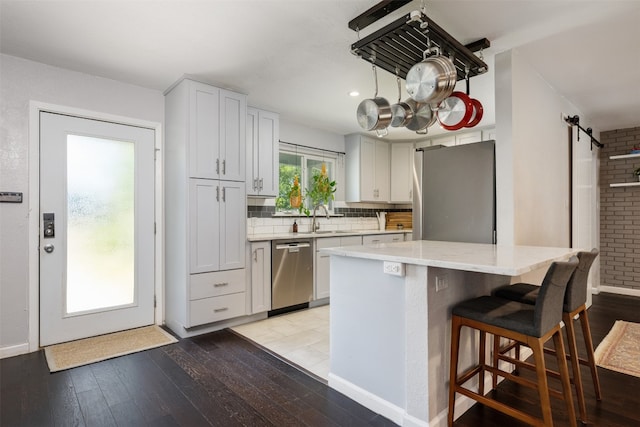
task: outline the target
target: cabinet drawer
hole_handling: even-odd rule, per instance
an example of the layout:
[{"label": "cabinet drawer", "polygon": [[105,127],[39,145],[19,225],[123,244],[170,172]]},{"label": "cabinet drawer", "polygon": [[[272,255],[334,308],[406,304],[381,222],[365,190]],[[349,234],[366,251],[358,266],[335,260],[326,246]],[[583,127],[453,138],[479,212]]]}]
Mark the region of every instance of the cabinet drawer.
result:
[{"label": "cabinet drawer", "polygon": [[332,247],[337,247],[341,246],[341,238],[339,237],[328,237],[326,238],[317,238],[316,241],[316,250]]},{"label": "cabinet drawer", "polygon": [[194,274],[190,275],[190,290],[189,299],[193,300],[236,293],[245,291],[245,269],[236,269],[217,272]]},{"label": "cabinet drawer", "polygon": [[246,303],[245,292],[241,292],[233,294],[190,301],[189,327],[215,322],[245,315]]},{"label": "cabinet drawer", "polygon": [[404,241],[404,234],[381,234],[379,235],[369,235],[363,236],[363,244],[365,245],[379,243],[387,243]]}]

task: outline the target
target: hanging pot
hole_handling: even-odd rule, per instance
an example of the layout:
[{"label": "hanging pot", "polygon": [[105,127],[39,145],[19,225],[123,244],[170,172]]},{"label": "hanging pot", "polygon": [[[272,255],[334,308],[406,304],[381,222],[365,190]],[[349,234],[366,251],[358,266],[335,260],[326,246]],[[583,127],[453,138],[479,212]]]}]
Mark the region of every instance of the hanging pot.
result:
[{"label": "hanging pot", "polygon": [[483,116],[483,107],[480,101],[471,97],[471,101],[473,108],[473,112],[468,124],[465,127],[471,128],[477,125],[481,120]]},{"label": "hanging pot", "polygon": [[[386,129],[391,122],[392,117],[391,108],[389,102],[384,98],[377,96],[378,90],[376,67],[373,66],[375,85],[375,93],[373,99],[366,99],[361,102],[357,109],[357,119],[359,124],[364,130],[371,131],[375,131],[380,135],[386,134]],[[384,129],[384,133],[379,132]]]},{"label": "hanging pot", "polygon": [[406,128],[421,134],[426,134],[428,127],[435,123],[436,118],[429,104],[419,103],[412,99],[407,99],[405,102],[409,105],[413,112],[413,117],[406,126]]},{"label": "hanging pot", "polygon": [[417,102],[426,103],[439,103],[448,97],[453,92],[457,79],[457,71],[452,61],[448,57],[437,55],[426,58],[427,53],[431,51],[429,48],[424,54],[425,58],[422,62],[415,64],[408,72],[406,78],[406,89],[410,97]]},{"label": "hanging pot", "polygon": [[397,77],[398,91],[398,103],[391,105],[392,119],[390,125],[393,127],[404,127],[413,119],[414,113],[410,105],[405,102],[401,102],[401,86],[400,79],[401,78]]},{"label": "hanging pot", "polygon": [[439,122],[444,129],[452,131],[459,130],[468,124],[473,112],[473,105],[470,98],[464,92],[455,91],[439,105],[439,108],[436,114]]}]

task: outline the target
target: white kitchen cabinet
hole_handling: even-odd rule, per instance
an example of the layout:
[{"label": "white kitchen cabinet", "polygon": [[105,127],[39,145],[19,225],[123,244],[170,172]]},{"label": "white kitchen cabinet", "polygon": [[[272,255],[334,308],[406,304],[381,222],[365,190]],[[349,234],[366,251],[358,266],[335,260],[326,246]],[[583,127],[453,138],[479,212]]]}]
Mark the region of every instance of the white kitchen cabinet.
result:
[{"label": "white kitchen cabinet", "polygon": [[184,79],[167,92],[167,99],[171,98],[176,107],[186,110],[179,116],[182,137],[187,143],[188,177],[245,181],[245,148],[246,96],[195,81]]},{"label": "white kitchen cabinet", "polygon": [[390,152],[389,143],[360,135],[349,135],[345,138],[346,146],[345,166],[346,188],[346,202],[390,202]]},{"label": "white kitchen cabinet", "polygon": [[245,148],[246,96],[187,79],[182,79],[165,93],[165,236],[166,240],[165,253],[165,319],[168,326],[181,337],[193,334],[192,327],[244,315],[246,311],[246,281],[245,260],[246,223]]},{"label": "white kitchen cabinet", "polygon": [[391,194],[390,199],[391,203],[412,203],[413,179],[413,166],[415,149],[413,143],[393,143],[391,146],[391,171],[390,178]]},{"label": "white kitchen cabinet", "polygon": [[496,140],[496,130],[495,126],[490,128],[486,128],[482,130],[482,140],[485,141],[492,140]]},{"label": "white kitchen cabinet", "polygon": [[404,233],[390,233],[392,234],[386,233],[388,234],[367,235],[363,236],[363,245],[375,244],[380,243],[384,243],[401,242],[405,240]]},{"label": "white kitchen cabinet", "polygon": [[456,138],[454,134],[446,134],[446,135],[435,137],[431,139],[431,144],[432,146],[439,145],[448,146],[452,146],[456,145]]},{"label": "white kitchen cabinet", "polygon": [[271,241],[263,241],[261,242],[253,242],[250,244],[251,264],[251,314],[259,313],[271,310]]},{"label": "white kitchen cabinet", "polygon": [[482,133],[479,129],[474,131],[471,131],[455,134],[456,145],[461,145],[473,143],[482,141]]},{"label": "white kitchen cabinet", "polygon": [[316,247],[315,260],[315,265],[314,269],[315,273],[315,285],[314,300],[330,297],[330,255],[319,253],[320,249],[325,248],[332,247],[349,246],[362,245],[362,236],[346,236],[344,237],[339,237],[317,238],[315,243]]},{"label": "white kitchen cabinet", "polygon": [[279,189],[279,114],[249,107],[247,111],[246,134],[247,145],[246,150],[246,179],[247,195],[263,197],[277,197]]},{"label": "white kitchen cabinet", "polygon": [[212,271],[236,269],[244,267],[244,242],[242,230],[246,228],[246,220],[241,214],[245,209],[246,204],[244,183],[225,181],[201,179],[190,179],[189,204],[190,274]]}]

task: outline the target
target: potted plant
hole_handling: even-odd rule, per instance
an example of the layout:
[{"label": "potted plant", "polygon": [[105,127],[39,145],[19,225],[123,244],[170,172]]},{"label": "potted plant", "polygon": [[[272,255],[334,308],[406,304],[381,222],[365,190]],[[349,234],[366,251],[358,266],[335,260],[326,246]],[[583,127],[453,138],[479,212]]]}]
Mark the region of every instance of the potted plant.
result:
[{"label": "potted plant", "polygon": [[640,167],[636,168],[633,172],[634,176],[635,174],[636,176],[640,181]]},{"label": "potted plant", "polygon": [[[314,208],[319,205],[324,205],[328,204],[330,200],[334,200],[334,194],[336,190],[336,182],[330,180],[327,174],[326,166],[323,162],[320,173],[315,173],[312,178],[311,188],[306,189],[306,195],[309,199],[311,203],[311,208]],[[306,216],[310,216],[310,210],[300,205],[299,211],[304,212]]]},{"label": "potted plant", "polygon": [[299,183],[298,177],[299,176],[295,175],[293,184],[289,192],[289,200],[291,208],[297,208],[299,209],[302,205],[302,194]]}]

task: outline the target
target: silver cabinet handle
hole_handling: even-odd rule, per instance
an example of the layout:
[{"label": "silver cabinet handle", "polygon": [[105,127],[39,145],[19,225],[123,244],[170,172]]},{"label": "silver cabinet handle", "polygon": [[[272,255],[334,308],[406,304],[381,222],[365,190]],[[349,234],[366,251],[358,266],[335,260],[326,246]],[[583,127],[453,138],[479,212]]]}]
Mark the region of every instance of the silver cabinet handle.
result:
[{"label": "silver cabinet handle", "polygon": [[258,180],[256,177],[253,181],[253,189],[257,191],[258,189]]},{"label": "silver cabinet handle", "polygon": [[225,175],[226,173],[226,160],[223,160],[222,163],[222,174]]},{"label": "silver cabinet handle", "polygon": [[228,309],[228,307],[222,307],[224,308],[214,309],[214,313],[218,313],[220,312],[227,311]]},{"label": "silver cabinet handle", "polygon": [[258,253],[257,249],[253,251],[253,255],[254,255],[253,257],[255,262],[257,263],[258,262],[257,251]]},{"label": "silver cabinet handle", "polygon": [[259,180],[259,190],[262,190],[263,188],[263,180],[261,177]]},{"label": "silver cabinet handle", "polygon": [[52,253],[54,250],[54,245],[52,244],[46,244],[43,248],[46,253]]},{"label": "silver cabinet handle", "polygon": [[223,187],[222,188],[222,201],[225,202],[226,200],[226,193],[225,189],[227,188]]},{"label": "silver cabinet handle", "polygon": [[221,283],[214,283],[213,286],[215,288],[220,288],[224,286],[228,286],[229,284],[229,282],[223,282]]},{"label": "silver cabinet handle", "polygon": [[219,168],[220,170],[219,165],[219,159],[216,159],[216,174],[219,174]]},{"label": "silver cabinet handle", "polygon": [[216,188],[216,201],[220,201],[220,193],[219,195],[220,189],[218,185]]}]

